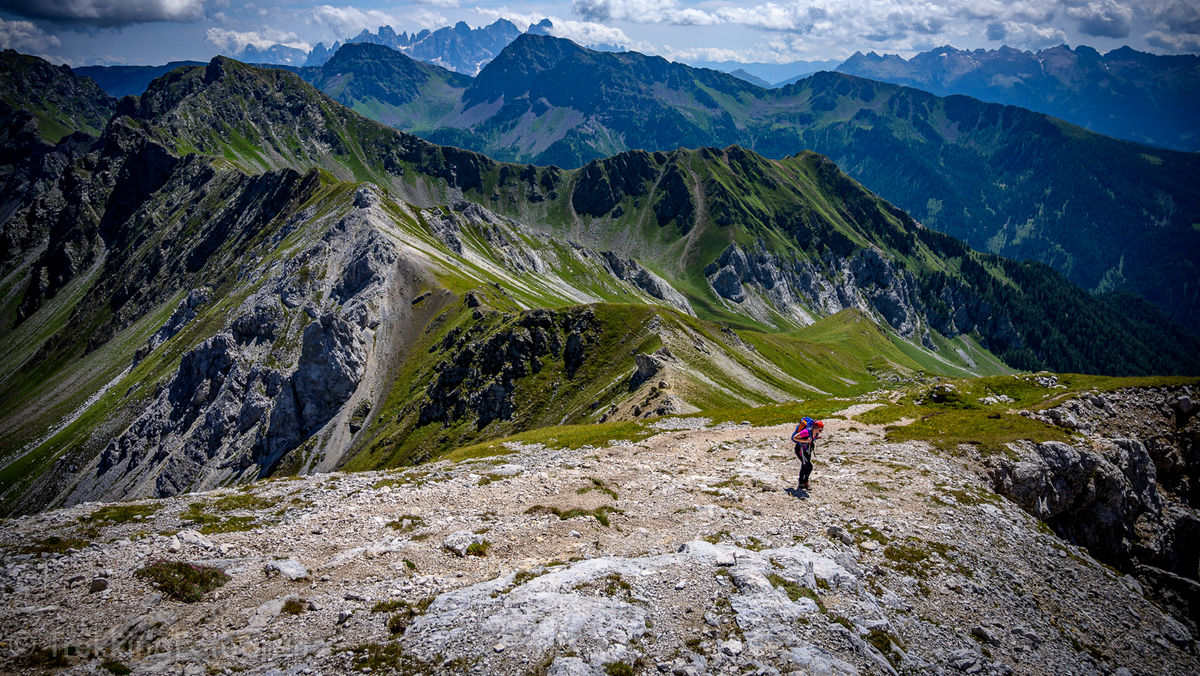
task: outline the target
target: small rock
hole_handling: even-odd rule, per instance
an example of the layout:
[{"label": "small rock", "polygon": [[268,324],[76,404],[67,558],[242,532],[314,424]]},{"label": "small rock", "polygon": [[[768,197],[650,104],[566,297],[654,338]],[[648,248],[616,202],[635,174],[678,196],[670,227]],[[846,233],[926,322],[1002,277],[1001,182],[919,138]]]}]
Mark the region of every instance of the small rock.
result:
[{"label": "small rock", "polygon": [[210,549],[214,547],[213,543],[209,538],[195,530],[184,530],[177,533],[174,537],[178,539],[181,543],[200,547],[206,549]]},{"label": "small rock", "polygon": [[686,585],[684,580],[681,579],[676,582],[675,587],[674,585],[675,590],[681,590],[685,589]]},{"label": "small rock", "polygon": [[499,653],[503,652],[506,647],[503,643],[498,643],[493,646],[494,652]]},{"label": "small rock", "polygon": [[859,544],[861,549],[868,551],[874,551],[878,549],[878,543],[872,540],[866,540]]},{"label": "small rock", "polygon": [[977,625],[971,630],[971,634],[980,640],[985,643],[996,643],[996,639],[993,633],[989,630],[981,625]]},{"label": "small rock", "polygon": [[736,563],[736,559],[734,553],[731,551],[721,551],[717,553],[716,560],[716,565],[722,567],[733,567]]},{"label": "small rock", "polygon": [[109,586],[108,579],[104,577],[97,577],[92,579],[89,588],[89,593],[94,593],[106,590]]},{"label": "small rock", "polygon": [[353,611],[343,610],[339,612],[338,617],[336,624],[341,625],[345,624],[353,615]]},{"label": "small rock", "polygon": [[571,530],[568,535],[573,538],[578,538],[582,537],[580,532],[575,530]]},{"label": "small rock", "polygon": [[269,561],[264,567],[268,575],[277,573],[292,581],[307,579],[309,574],[305,567],[299,562],[291,557],[287,559]]},{"label": "small rock", "polygon": [[710,612],[706,612],[703,617],[705,623],[712,627],[719,627],[720,621],[718,617],[714,614]]},{"label": "small rock", "polygon": [[85,581],[86,577],[83,575],[75,575],[67,580],[67,586],[72,587]]},{"label": "small rock", "polygon": [[827,534],[832,538],[838,539],[844,544],[849,546],[854,544],[854,539],[852,535],[839,525],[831,525],[827,530]]},{"label": "small rock", "polygon": [[465,530],[461,530],[453,533],[446,537],[443,542],[443,546],[457,556],[461,557],[465,557],[470,546],[477,543],[482,544],[484,540],[483,536]]},{"label": "small rock", "polygon": [[743,643],[739,640],[734,639],[725,641],[720,644],[720,650],[725,654],[731,656],[739,655],[743,649]]}]

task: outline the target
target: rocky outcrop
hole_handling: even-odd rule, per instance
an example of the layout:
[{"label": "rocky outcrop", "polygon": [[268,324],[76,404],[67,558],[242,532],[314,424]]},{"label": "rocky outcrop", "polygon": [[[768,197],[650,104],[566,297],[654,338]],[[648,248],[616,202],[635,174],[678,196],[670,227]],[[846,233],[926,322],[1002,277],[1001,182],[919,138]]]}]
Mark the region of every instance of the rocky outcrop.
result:
[{"label": "rocky outcrop", "polygon": [[688,314],[694,316],[695,314],[687,298],[663,279],[648,270],[637,261],[633,259],[623,259],[613,251],[605,251],[601,253],[609,269],[615,277],[631,284],[655,298],[663,301],[668,305]]},{"label": "rocky outcrop", "polygon": [[879,317],[900,334],[911,339],[921,334],[923,322],[914,293],[915,281],[911,273],[898,267],[879,250],[865,247],[845,260],[829,253],[825,259],[801,259],[787,261],[770,252],[761,244],[749,254],[736,244],[731,244],[704,272],[716,294],[737,305],[748,301],[747,286],[764,300],[770,310],[810,323],[815,315],[831,314],[846,308],[858,308]]},{"label": "rocky outcrop", "polygon": [[588,163],[581,171],[572,190],[571,203],[576,213],[598,217],[606,214],[627,196],[639,197],[647,193],[646,183],[656,176],[665,157],[662,153],[651,154],[643,151],[632,151]]},{"label": "rocky outcrop", "polygon": [[[373,352],[386,348],[388,341],[380,334],[381,324],[391,318],[396,295],[404,296],[398,277],[406,265],[393,243],[375,228],[382,215],[371,188],[362,188],[354,201],[355,207],[327,226],[323,236],[278,266],[230,316],[224,328],[185,352],[173,376],[159,389],[143,412],[109,442],[69,495],[66,502],[127,496],[164,496],[269,474],[291,453],[321,434],[328,440],[320,453],[288,459],[288,464],[298,470],[341,452],[341,444],[330,441],[329,422],[346,417],[349,404],[369,375]],[[210,295],[205,290],[190,293],[142,351],[143,357],[201,312]],[[395,302],[395,307],[407,308],[408,302]]]},{"label": "rocky outcrop", "polygon": [[510,420],[521,404],[513,396],[519,379],[540,372],[545,365],[544,358],[560,359],[565,374],[569,379],[586,359],[587,346],[595,342],[598,328],[593,313],[587,309],[562,312],[538,309],[507,321],[498,330],[478,323],[465,331],[452,331],[441,342],[439,350],[446,355],[435,369],[437,375],[427,388],[417,424],[424,425],[434,422],[451,423],[472,418],[479,430],[496,420]]},{"label": "rocky outcrop", "polygon": [[1021,413],[1064,428],[1088,433],[1094,440],[1090,447],[1054,442],[1015,444],[1015,457],[988,458],[989,474],[997,491],[1049,525],[1061,537],[1083,545],[1098,558],[1141,577],[1171,605],[1193,618],[1200,605],[1200,517],[1195,500],[1200,428],[1193,420],[1181,421],[1175,413],[1191,398],[1187,389],[1141,389],[1089,394],[1036,413]]}]

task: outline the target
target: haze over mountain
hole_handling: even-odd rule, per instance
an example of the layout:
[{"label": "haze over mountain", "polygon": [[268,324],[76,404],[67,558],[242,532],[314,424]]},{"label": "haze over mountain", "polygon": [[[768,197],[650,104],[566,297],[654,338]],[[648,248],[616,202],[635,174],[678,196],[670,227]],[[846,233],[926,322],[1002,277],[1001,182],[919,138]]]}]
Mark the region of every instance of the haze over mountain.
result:
[{"label": "haze over mountain", "polygon": [[[959,237],[981,250],[1048,263],[1085,288],[1102,291],[1124,289],[1140,294],[1194,329],[1200,322],[1200,297],[1193,281],[1200,273],[1200,232],[1192,225],[1200,219],[1200,158],[1195,154],[1153,149],[1093,133],[1038,113],[958,96],[944,98],[909,88],[833,73],[820,73],[778,90],[766,90],[729,75],[638,54],[594,52],[554,37],[521,35],[469,83],[382,51],[357,51],[329,70],[305,70],[303,76],[360,112],[434,140],[483,152],[499,159],[571,167],[630,148],[657,149],[739,144],[777,159],[810,148],[830,156],[850,174],[927,225]],[[375,95],[371,81],[418,82],[404,94]],[[324,83],[354,80],[352,89],[339,89]]]},{"label": "haze over mountain", "polygon": [[995,50],[959,50],[947,46],[920,53],[907,60],[899,56],[857,53],[837,67],[838,71],[867,78],[911,86],[941,95],[964,94],[986,101],[1014,105],[1046,113],[1103,134],[1167,148],[1194,151],[1200,148],[1200,55],[1154,55],[1125,47],[1102,54],[1085,45],[1072,49],[1063,45],[1034,52],[1003,47]]}]

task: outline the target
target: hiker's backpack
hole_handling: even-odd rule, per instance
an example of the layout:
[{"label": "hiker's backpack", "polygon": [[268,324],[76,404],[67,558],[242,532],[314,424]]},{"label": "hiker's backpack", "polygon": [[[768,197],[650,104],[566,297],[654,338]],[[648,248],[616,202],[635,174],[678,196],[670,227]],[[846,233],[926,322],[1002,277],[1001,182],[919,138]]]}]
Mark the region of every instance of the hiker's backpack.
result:
[{"label": "hiker's backpack", "polygon": [[805,416],[797,426],[789,439],[794,439],[795,435],[803,428],[806,428],[809,432],[809,442],[811,443],[814,437],[815,420],[811,417]]}]

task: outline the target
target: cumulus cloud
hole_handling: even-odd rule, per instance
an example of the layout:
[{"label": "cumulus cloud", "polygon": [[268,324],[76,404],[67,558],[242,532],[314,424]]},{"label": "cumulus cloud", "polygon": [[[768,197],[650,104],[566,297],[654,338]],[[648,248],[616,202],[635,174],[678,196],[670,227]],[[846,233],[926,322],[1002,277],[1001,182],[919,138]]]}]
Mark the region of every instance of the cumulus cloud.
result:
[{"label": "cumulus cloud", "polygon": [[986,28],[986,36],[989,41],[1000,42],[1010,46],[1036,49],[1059,45],[1067,42],[1067,36],[1063,30],[1051,25],[1043,25],[1012,21],[989,23]]},{"label": "cumulus cloud", "polygon": [[48,50],[56,48],[61,44],[59,38],[46,32],[30,21],[20,20],[8,20],[0,19],[0,49],[13,49],[27,54],[45,55]]},{"label": "cumulus cloud", "polygon": [[309,51],[311,47],[308,43],[301,41],[295,33],[287,32],[280,32],[269,29],[262,31],[238,31],[215,27],[206,30],[206,40],[224,53],[237,54],[243,51],[248,47],[253,47],[261,51],[277,44],[281,44],[288,47]]},{"label": "cumulus cloud", "polygon": [[512,11],[505,7],[497,8],[487,8],[477,7],[473,9],[478,14],[491,20],[505,19],[523,29],[547,19],[553,24],[546,32],[552,36],[567,39],[584,46],[605,45],[617,45],[624,49],[647,51],[651,46],[632,39],[620,28],[593,21],[581,21],[565,19],[555,16],[546,16],[542,14]]},{"label": "cumulus cloud", "polygon": [[353,36],[365,29],[372,30],[384,25],[396,25],[400,23],[390,14],[377,10],[363,10],[352,6],[336,7],[329,5],[320,5],[313,9],[313,17],[317,22],[326,26],[334,32],[339,38]]},{"label": "cumulus cloud", "polygon": [[1178,1],[1169,5],[1159,14],[1157,18],[1167,30],[1174,32],[1200,34],[1200,4],[1179,2]]},{"label": "cumulus cloud", "polygon": [[205,14],[205,0],[3,0],[0,4],[0,9],[29,18],[76,24],[114,27],[140,23],[165,21],[172,22],[185,22],[197,20]]},{"label": "cumulus cloud", "polygon": [[1128,36],[1132,30],[1133,12],[1131,7],[1112,0],[1093,0],[1083,5],[1066,9],[1066,15],[1077,20],[1079,30],[1087,35],[1099,37],[1122,38]]},{"label": "cumulus cloud", "polygon": [[623,30],[596,22],[564,20],[555,18],[551,19],[552,25],[548,30],[549,34],[555,37],[568,39],[581,45],[616,45],[625,48],[633,48],[633,42]]},{"label": "cumulus cloud", "polygon": [[1200,53],[1200,33],[1165,33],[1161,31],[1150,31],[1143,36],[1149,44],[1169,52],[1188,53]]}]

